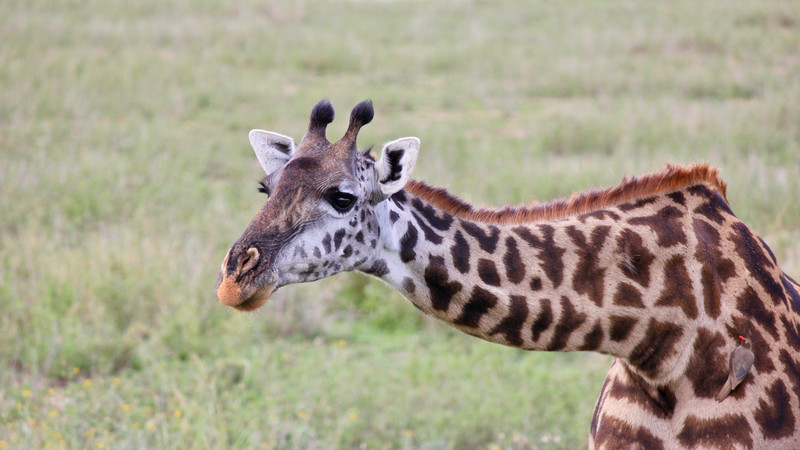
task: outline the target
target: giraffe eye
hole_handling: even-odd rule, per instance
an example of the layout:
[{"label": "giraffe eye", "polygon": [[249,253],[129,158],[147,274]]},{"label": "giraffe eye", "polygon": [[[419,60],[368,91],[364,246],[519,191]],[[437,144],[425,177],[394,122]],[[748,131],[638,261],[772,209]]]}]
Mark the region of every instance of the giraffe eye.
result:
[{"label": "giraffe eye", "polygon": [[326,199],[331,205],[335,209],[340,213],[344,213],[350,210],[355,203],[356,197],[351,194],[337,190],[333,190],[326,195]]},{"label": "giraffe eye", "polygon": [[260,180],[259,183],[258,192],[265,194],[268,196],[270,195],[269,188],[267,184],[266,184],[264,180]]}]

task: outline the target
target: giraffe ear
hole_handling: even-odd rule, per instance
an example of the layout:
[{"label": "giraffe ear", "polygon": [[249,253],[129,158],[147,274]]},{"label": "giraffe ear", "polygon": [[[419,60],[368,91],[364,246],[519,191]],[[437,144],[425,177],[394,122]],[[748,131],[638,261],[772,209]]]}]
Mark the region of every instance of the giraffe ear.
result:
[{"label": "giraffe ear", "polygon": [[276,133],[255,129],[250,131],[249,138],[251,144],[256,154],[258,161],[268,176],[279,169],[289,161],[293,155],[296,147],[293,138]]},{"label": "giraffe ear", "polygon": [[417,159],[420,146],[420,140],[415,137],[406,137],[388,143],[383,146],[381,159],[376,164],[376,168],[377,180],[382,194],[387,197],[402,189],[410,178],[412,172]]}]

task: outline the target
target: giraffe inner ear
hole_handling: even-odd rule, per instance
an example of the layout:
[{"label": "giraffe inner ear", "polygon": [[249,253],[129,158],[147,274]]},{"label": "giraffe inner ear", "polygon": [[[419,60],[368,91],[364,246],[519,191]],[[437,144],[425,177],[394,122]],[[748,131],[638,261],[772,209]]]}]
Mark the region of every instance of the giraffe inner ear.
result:
[{"label": "giraffe inner ear", "polygon": [[287,136],[272,132],[256,129],[250,131],[249,138],[251,144],[255,152],[259,162],[268,176],[282,167],[290,160],[294,153],[296,147],[293,139]]},{"label": "giraffe inner ear", "polygon": [[382,194],[387,197],[402,189],[410,178],[412,172],[417,159],[420,146],[420,140],[415,137],[406,137],[388,143],[383,147],[381,159],[376,164],[376,170],[377,180]]}]

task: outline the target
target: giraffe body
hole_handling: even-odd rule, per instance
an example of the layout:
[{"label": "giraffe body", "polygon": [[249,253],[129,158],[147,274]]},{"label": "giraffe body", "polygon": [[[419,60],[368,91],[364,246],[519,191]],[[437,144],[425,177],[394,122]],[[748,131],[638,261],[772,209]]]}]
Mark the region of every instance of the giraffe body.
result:
[{"label": "giraffe body", "polygon": [[[241,310],[254,310],[282,285],[319,279],[342,271],[358,270],[380,278],[407,297],[417,308],[467,333],[492,342],[530,350],[553,351],[594,351],[616,356],[601,391],[590,428],[590,445],[599,448],[799,448],[800,436],[800,287],[782,271],[767,245],[733,214],[725,197],[726,185],[709,165],[669,166],[664,171],[626,180],[614,188],[585,192],[568,200],[501,210],[478,210],[443,190],[410,180],[420,141],[409,137],[385,145],[380,161],[354,148],[357,129],[369,121],[362,102],[353,112],[346,137],[331,145],[324,136],[324,126],[334,119],[331,106],[322,102],[313,109],[309,130],[298,147],[289,137],[261,131],[251,132],[251,141],[267,174],[263,186],[272,195],[226,256],[218,281],[217,296],[224,303]],[[728,356],[739,334],[749,335],[757,351],[750,375],[720,404],[714,398],[728,377]]]}]

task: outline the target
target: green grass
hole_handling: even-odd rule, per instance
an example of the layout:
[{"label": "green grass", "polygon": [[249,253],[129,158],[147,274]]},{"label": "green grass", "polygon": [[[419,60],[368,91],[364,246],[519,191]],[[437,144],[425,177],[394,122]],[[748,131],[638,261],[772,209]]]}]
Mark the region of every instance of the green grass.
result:
[{"label": "green grass", "polygon": [[327,96],[340,111],[328,135],[343,134],[350,106],[372,97],[377,118],[360,133],[362,146],[416,134],[423,144],[415,175],[480,204],[498,205],[548,199],[586,188],[613,185],[624,175],[659,169],[667,162],[708,161],[722,170],[734,211],[770,244],[789,275],[800,276],[800,11],[791,2],[674,2],[645,4],[605,1],[570,3],[367,1],[119,2],[63,0],[0,3],[0,215],[0,448],[52,447],[371,448],[585,447],[592,408],[610,359],[590,354],[531,354],[484,343],[427,319],[380,283],[354,274],[282,290],[256,315],[240,314],[218,305],[212,292],[220,261],[263,201],[255,189],[260,170],[246,140],[250,128],[265,128],[300,138],[312,104]]}]

